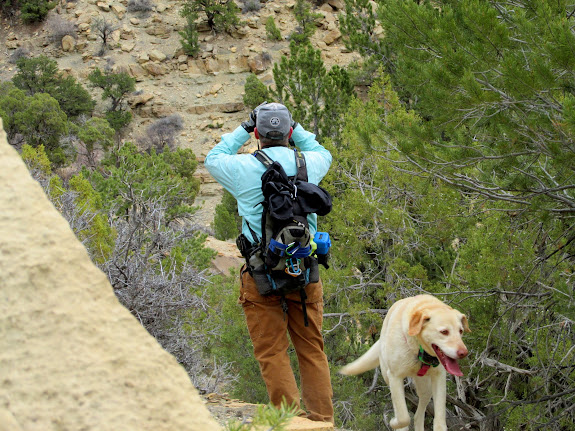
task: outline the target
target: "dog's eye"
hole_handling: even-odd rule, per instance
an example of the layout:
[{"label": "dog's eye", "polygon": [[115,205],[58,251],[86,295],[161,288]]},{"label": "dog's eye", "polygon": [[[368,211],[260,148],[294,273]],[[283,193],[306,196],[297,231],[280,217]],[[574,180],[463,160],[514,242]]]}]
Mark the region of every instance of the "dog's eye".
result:
[{"label": "dog's eye", "polygon": [[441,333],[442,334],[447,336],[448,334],[449,336],[449,330],[445,329],[440,331]]},{"label": "dog's eye", "polygon": [[460,334],[463,334],[463,329],[461,329],[459,330]]}]

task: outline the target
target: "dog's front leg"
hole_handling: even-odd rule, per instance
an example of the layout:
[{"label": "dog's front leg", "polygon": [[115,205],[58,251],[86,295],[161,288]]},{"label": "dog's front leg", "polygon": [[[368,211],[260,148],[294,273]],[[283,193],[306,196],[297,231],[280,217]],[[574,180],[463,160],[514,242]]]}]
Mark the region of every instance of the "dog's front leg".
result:
[{"label": "dog's front leg", "polygon": [[415,431],[424,431],[424,425],[425,413],[427,406],[432,398],[432,387],[431,378],[428,374],[427,376],[419,376],[412,379],[416,387],[416,391],[418,396],[418,406],[416,412],[414,416],[414,427]]},{"label": "dog's front leg", "polygon": [[404,379],[401,377],[395,376],[388,371],[388,379],[395,416],[390,422],[391,429],[408,431],[410,420],[410,418],[405,399],[404,384]]},{"label": "dog's front leg", "polygon": [[432,374],[431,379],[433,398],[434,412],[433,431],[447,431],[446,420],[446,370],[442,367],[437,367],[437,372]]}]

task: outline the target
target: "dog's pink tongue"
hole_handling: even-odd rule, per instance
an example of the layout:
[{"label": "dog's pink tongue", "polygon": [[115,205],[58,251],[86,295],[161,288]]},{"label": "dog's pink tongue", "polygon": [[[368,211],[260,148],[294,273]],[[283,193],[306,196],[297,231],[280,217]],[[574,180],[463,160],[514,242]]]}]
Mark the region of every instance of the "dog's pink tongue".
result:
[{"label": "dog's pink tongue", "polygon": [[432,345],[433,348],[438,358],[448,373],[457,376],[463,376],[463,372],[461,371],[457,361],[446,355],[436,345]]}]

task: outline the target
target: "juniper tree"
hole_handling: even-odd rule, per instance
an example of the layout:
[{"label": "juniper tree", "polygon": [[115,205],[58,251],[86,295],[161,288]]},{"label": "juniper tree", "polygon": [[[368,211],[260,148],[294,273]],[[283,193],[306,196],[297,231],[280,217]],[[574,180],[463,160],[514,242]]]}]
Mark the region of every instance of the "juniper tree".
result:
[{"label": "juniper tree", "polygon": [[231,32],[236,25],[239,25],[240,21],[238,15],[240,10],[233,0],[187,0],[182,9],[182,16],[206,16],[207,23],[211,30],[216,33],[225,32]]},{"label": "juniper tree", "polygon": [[73,143],[76,149],[78,157],[78,162],[87,167],[94,169],[107,150],[112,147],[115,131],[105,119],[96,117],[88,118],[83,117],[76,123],[70,123],[70,134],[68,137]]},{"label": "juniper tree", "polygon": [[126,110],[125,102],[128,94],[134,91],[135,87],[135,79],[131,77],[126,73],[122,72],[116,73],[107,70],[103,72],[97,67],[88,77],[92,86],[102,89],[102,100],[110,100],[110,106],[106,113],[106,118],[112,127],[117,131],[129,123],[131,119],[131,113]]},{"label": "juniper tree", "polygon": [[[20,8],[20,18],[23,22],[28,24],[41,21],[48,15],[49,11],[55,7],[57,3],[56,1],[44,0],[19,0]],[[11,4],[11,0],[7,1]]]},{"label": "juniper tree", "polygon": [[254,73],[250,73],[246,79],[246,82],[244,86],[244,91],[243,102],[248,108],[253,109],[262,103],[268,100],[269,96],[269,91],[267,87],[260,81]]},{"label": "juniper tree", "polygon": [[197,26],[196,21],[198,17],[197,12],[193,11],[189,8],[184,7],[181,11],[181,15],[186,19],[186,24],[183,30],[179,32],[181,38],[180,42],[185,54],[194,57],[198,54],[200,50]]},{"label": "juniper tree", "polygon": [[91,115],[96,103],[91,97],[88,91],[70,75],[66,76],[59,70],[56,61],[45,56],[31,58],[21,57],[16,63],[18,70],[11,81],[18,87],[26,91],[27,95],[33,95],[39,93],[45,93],[49,94],[57,100],[61,109],[72,119],[82,115]]},{"label": "juniper tree", "polygon": [[[575,184],[573,180],[575,119],[573,81],[575,66],[573,51],[575,37],[572,31],[573,7],[564,2],[525,1],[496,3],[479,0],[467,2],[407,2],[392,0],[379,3],[377,17],[385,36],[378,40],[364,40],[365,54],[389,60],[392,82],[407,110],[415,115],[405,122],[391,121],[385,116],[370,133],[358,132],[366,144],[386,158],[392,152],[402,155],[396,166],[416,178],[426,179],[430,185],[446,185],[460,194],[459,205],[476,221],[475,228],[459,229],[460,240],[451,269],[444,267],[445,294],[467,303],[478,321],[477,357],[472,366],[472,376],[456,386],[464,402],[458,408],[478,429],[509,428],[564,430],[573,423],[572,369],[563,368],[566,362],[573,362],[573,299],[572,278],[563,268],[573,264],[575,233]],[[489,390],[476,383],[489,378]],[[374,142],[372,136],[386,136],[385,142]],[[349,33],[360,33],[359,27],[351,27]]]},{"label": "juniper tree", "polygon": [[294,12],[294,16],[298,25],[295,30],[290,36],[290,38],[298,43],[308,43],[315,32],[316,26],[316,20],[317,20],[323,17],[321,14],[312,12],[312,8],[311,3],[307,0],[296,0],[293,12]]},{"label": "juniper tree", "polygon": [[282,36],[280,31],[276,24],[273,16],[269,16],[266,20],[265,24],[266,34],[268,39],[274,41],[278,41],[282,40]]},{"label": "juniper tree", "polygon": [[290,110],[294,119],[312,129],[314,133],[322,138],[337,138],[342,122],[342,114],[345,110],[354,93],[354,88],[345,70],[335,66],[328,72],[321,58],[321,51],[315,49],[308,43],[301,44],[294,41],[290,42],[290,57],[282,56],[280,63],[274,64],[273,72],[276,89],[270,90],[275,99],[287,106]]},{"label": "juniper tree", "polygon": [[235,239],[240,233],[242,220],[238,213],[236,199],[225,188],[221,202],[221,203],[216,206],[214,218],[212,225],[214,230],[214,235],[217,239],[224,240]]},{"label": "juniper tree", "polygon": [[52,164],[59,167],[65,165],[73,159],[73,153],[63,146],[61,140],[69,131],[69,123],[66,114],[61,110],[57,100],[46,93],[37,93],[32,96],[27,96],[25,92],[15,87],[10,83],[0,84],[0,114],[2,118],[9,142],[19,149],[24,143],[33,147],[44,146]]}]

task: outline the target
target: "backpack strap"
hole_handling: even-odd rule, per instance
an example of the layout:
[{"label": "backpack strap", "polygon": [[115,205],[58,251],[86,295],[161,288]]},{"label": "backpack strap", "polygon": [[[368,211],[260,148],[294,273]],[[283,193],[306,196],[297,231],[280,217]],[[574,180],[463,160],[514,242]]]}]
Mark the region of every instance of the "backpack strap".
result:
[{"label": "backpack strap", "polygon": [[257,244],[259,241],[259,237],[258,239],[257,235],[250,225],[249,222],[248,223],[246,219],[246,224],[252,236],[253,241]]},{"label": "backpack strap", "polygon": [[[294,148],[295,159],[296,163],[297,173],[294,179],[307,182],[308,181],[306,161],[304,155],[298,150]],[[267,168],[273,164],[273,160],[264,152],[260,150],[256,150],[252,155],[261,162]]]},{"label": "backpack strap", "polygon": [[264,152],[260,150],[256,150],[253,154],[253,156],[261,162],[267,168],[271,165],[273,164],[273,160]]},{"label": "backpack strap", "polygon": [[298,150],[294,149],[296,160],[297,173],[295,179],[296,180],[304,181],[307,182],[308,180],[306,163],[304,155]]}]

